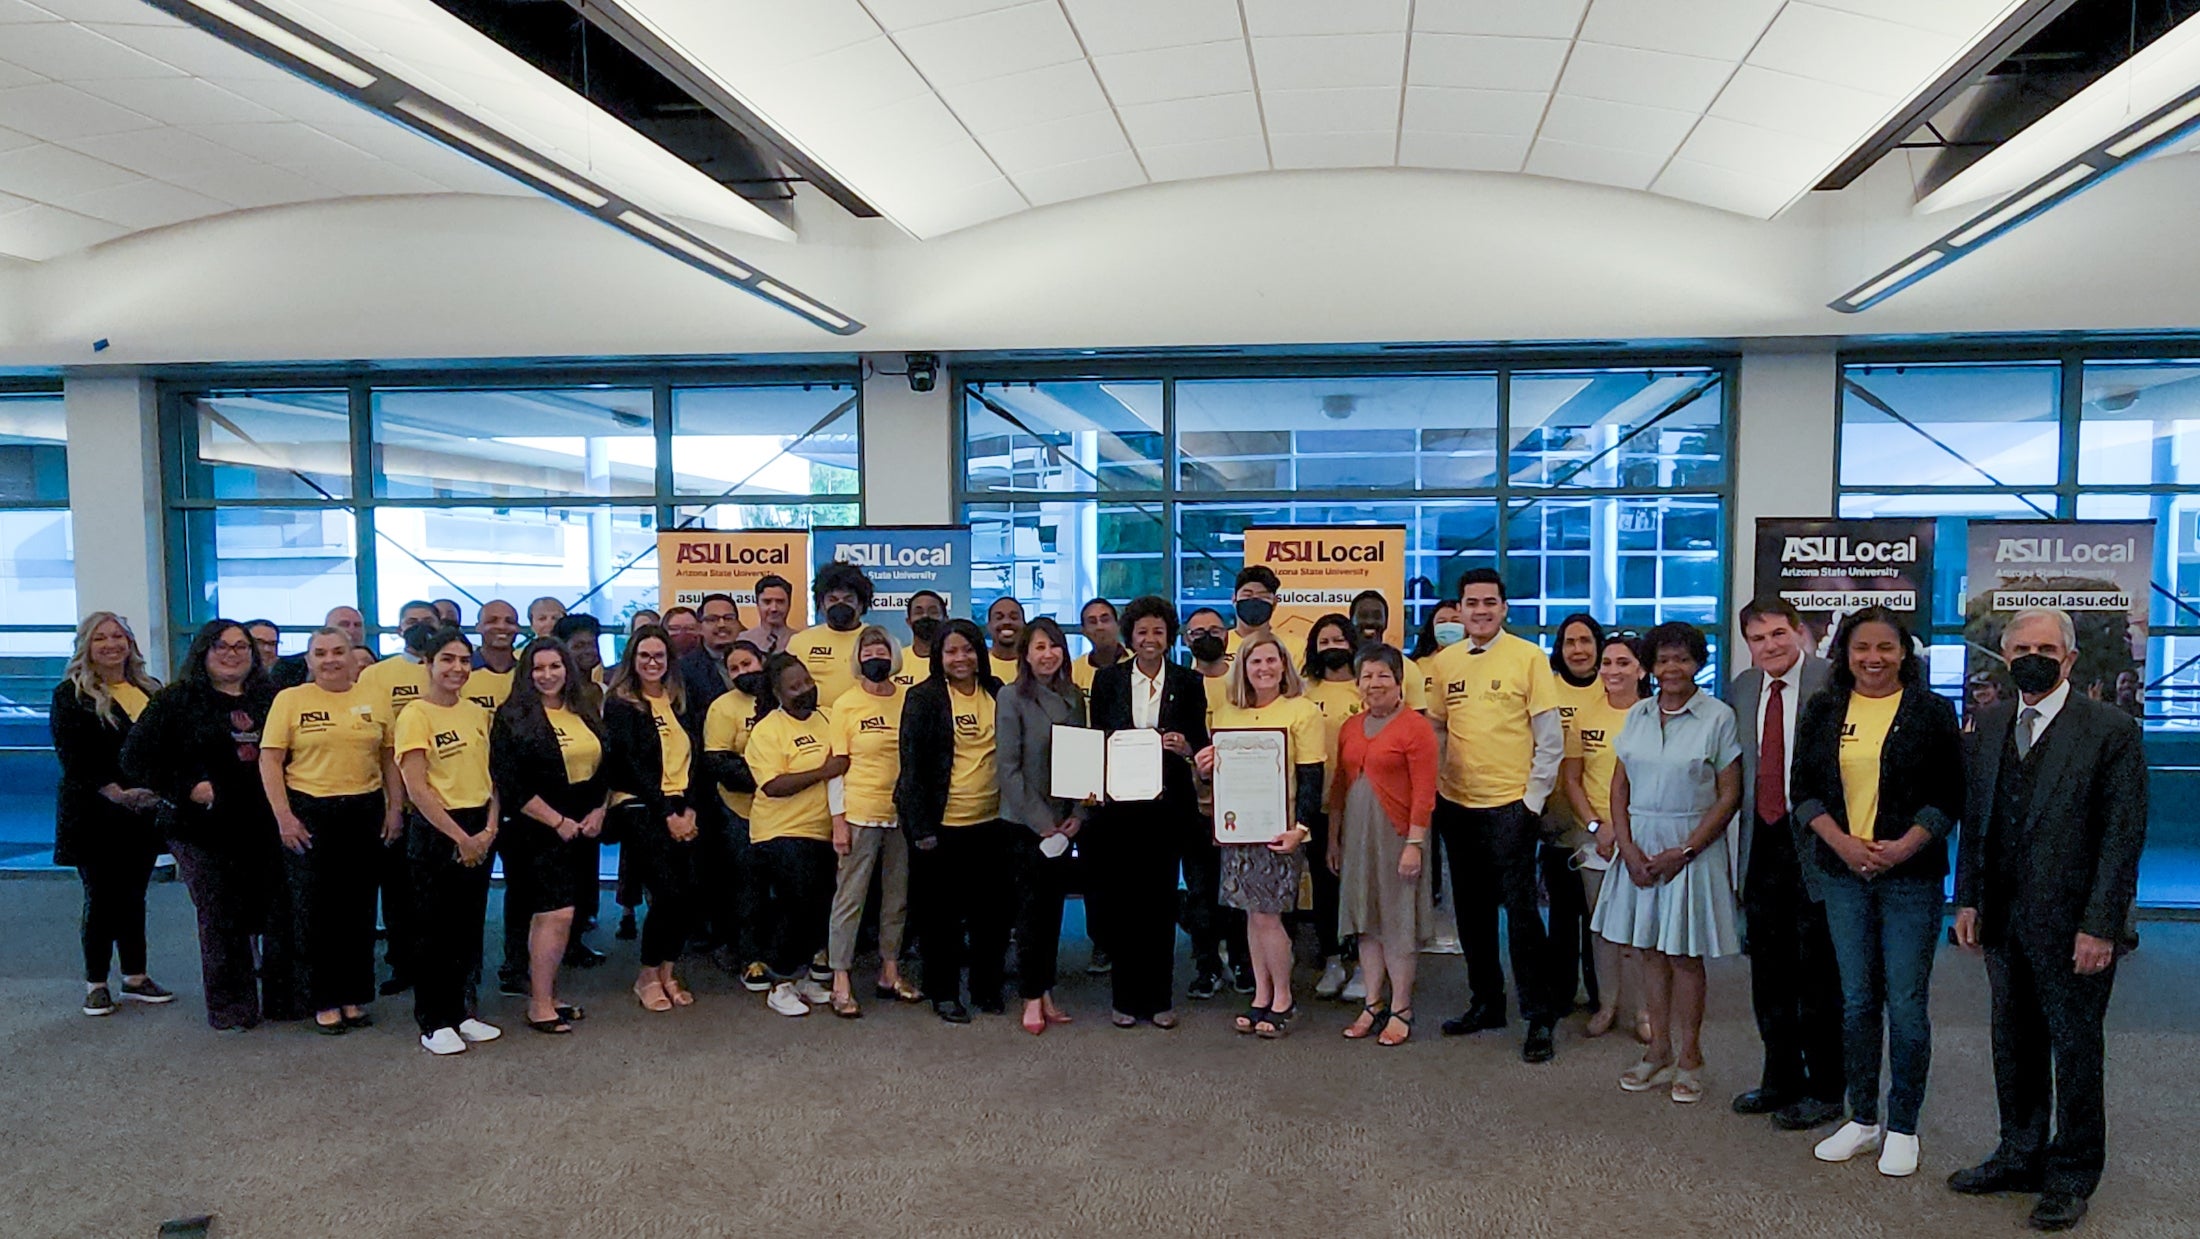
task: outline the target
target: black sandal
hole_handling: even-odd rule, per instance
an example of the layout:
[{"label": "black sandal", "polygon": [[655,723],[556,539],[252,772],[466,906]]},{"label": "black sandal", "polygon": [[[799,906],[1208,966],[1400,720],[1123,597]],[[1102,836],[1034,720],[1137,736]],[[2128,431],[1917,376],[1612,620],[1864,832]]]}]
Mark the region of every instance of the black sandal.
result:
[{"label": "black sandal", "polygon": [[577,1005],[558,1004],[555,1009],[560,1019],[570,1023],[578,1022],[585,1018],[585,1010]]},{"label": "black sandal", "polygon": [[542,1034],[563,1035],[572,1033],[573,1029],[562,1015],[546,1020],[525,1019],[525,1023],[532,1030]]},{"label": "black sandal", "polygon": [[1405,1044],[1410,1040],[1413,1023],[1411,1010],[1403,1012],[1393,1011],[1387,1012],[1381,1032],[1387,1032],[1388,1025],[1392,1021],[1403,1024],[1407,1031],[1407,1036],[1396,1041],[1383,1041],[1379,1033],[1375,1038],[1377,1045],[1392,1048]]},{"label": "black sandal", "polygon": [[1271,1009],[1266,1014],[1266,1018],[1255,1025],[1254,1034],[1263,1039],[1280,1039],[1287,1034],[1290,1023],[1299,1012],[1295,1004],[1291,1009],[1279,1011]]},{"label": "black sandal", "polygon": [[1236,1032],[1243,1034],[1251,1034],[1255,1032],[1257,1025],[1268,1017],[1269,1013],[1266,1008],[1255,1005],[1249,1007],[1245,1012],[1235,1017],[1233,1023]]},{"label": "black sandal", "polygon": [[323,1023],[316,1018],[311,1021],[318,1034],[329,1036],[337,1036],[347,1034],[351,1029],[351,1025],[340,1017],[335,1023]]},{"label": "black sandal", "polygon": [[1390,1013],[1381,1004],[1363,1004],[1363,1014],[1371,1018],[1371,1022],[1365,1031],[1359,1032],[1353,1031],[1358,1025],[1357,1019],[1342,1032],[1346,1039],[1358,1040],[1371,1038],[1379,1034],[1386,1025]]}]

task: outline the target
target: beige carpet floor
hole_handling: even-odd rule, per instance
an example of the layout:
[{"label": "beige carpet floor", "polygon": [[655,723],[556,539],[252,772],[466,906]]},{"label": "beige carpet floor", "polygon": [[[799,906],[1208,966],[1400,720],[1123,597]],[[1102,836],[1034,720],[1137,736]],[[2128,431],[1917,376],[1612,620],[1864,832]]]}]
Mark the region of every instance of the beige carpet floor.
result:
[{"label": "beige carpet floor", "polygon": [[[641,1012],[630,999],[632,943],[572,985],[591,1012],[576,1036],[551,1040],[520,1027],[516,1001],[490,998],[486,1014],[510,1030],[503,1040],[446,1060],[419,1051],[405,998],[378,1003],[378,1027],[333,1040],[292,1025],[218,1036],[203,1023],[189,906],[176,884],[153,890],[154,971],[181,999],[95,1021],[76,1013],[74,882],[0,881],[0,1236],[151,1236],[161,1218],[213,1212],[224,1236],[1176,1235],[1191,1236],[1956,1236],[2020,1234],[2028,1200],[1956,1198],[1941,1180],[1991,1148],[1994,1130],[1983,973],[1976,959],[1944,950],[1935,980],[1936,1058],[1923,1126],[1924,1172],[1903,1182],[1881,1179],[1868,1162],[1826,1168],[1810,1158],[1811,1139],[1731,1114],[1725,1104],[1758,1070],[1743,963],[1715,965],[1707,1043],[1712,1100],[1691,1108],[1614,1087],[1632,1044],[1563,1030],[1556,1064],[1522,1065],[1513,1033],[1446,1041],[1435,1026],[1463,1002],[1459,959],[1430,956],[1419,1038],[1395,1051],[1340,1040],[1346,1008],[1311,1002],[1293,1037],[1269,1044],[1231,1034],[1226,1003],[1182,1004],[1187,1023],[1174,1033],[1108,1027],[1104,986],[1083,976],[1084,943],[1065,942],[1063,1002],[1079,1021],[1034,1040],[1004,1017],[949,1028],[923,1008],[869,1005],[863,1021],[782,1018],[705,964],[691,969],[698,1005],[666,1016]],[[2084,1233],[2108,1236],[2200,1236],[2200,1145],[2192,1077],[2200,1058],[2200,926],[2154,925],[2120,977],[2110,1037],[2111,1166]]]}]

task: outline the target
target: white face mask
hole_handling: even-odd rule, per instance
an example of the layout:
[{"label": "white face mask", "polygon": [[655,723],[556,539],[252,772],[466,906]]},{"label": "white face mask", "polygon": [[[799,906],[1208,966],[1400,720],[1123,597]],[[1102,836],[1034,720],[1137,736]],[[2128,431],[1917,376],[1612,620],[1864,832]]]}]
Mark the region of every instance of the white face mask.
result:
[{"label": "white face mask", "polygon": [[1463,623],[1453,622],[1439,622],[1433,626],[1434,637],[1439,647],[1447,647],[1464,640],[1466,633]]}]

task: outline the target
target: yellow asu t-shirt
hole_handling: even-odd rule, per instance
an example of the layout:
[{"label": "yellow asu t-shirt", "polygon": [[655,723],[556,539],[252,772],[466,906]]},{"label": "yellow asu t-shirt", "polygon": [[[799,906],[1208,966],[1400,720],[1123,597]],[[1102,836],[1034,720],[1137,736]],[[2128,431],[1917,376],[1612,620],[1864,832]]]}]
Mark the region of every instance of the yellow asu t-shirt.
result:
[{"label": "yellow asu t-shirt", "polygon": [[389,725],[378,697],[358,685],[342,693],[333,693],[311,683],[282,690],[273,700],[261,747],[286,751],[285,784],[293,790],[316,798],[366,794],[382,790],[382,757]]},{"label": "yellow asu t-shirt", "polygon": [[889,682],[904,691],[933,677],[929,654],[920,657],[904,649],[901,670],[890,675]]},{"label": "yellow asu t-shirt", "polygon": [[371,692],[381,707],[385,720],[393,724],[406,707],[425,695],[428,668],[424,663],[416,662],[406,655],[400,654],[379,661],[366,668],[358,677],[357,688]]},{"label": "yellow asu t-shirt", "polygon": [[1531,718],[1560,706],[1555,679],[1542,648],[1507,632],[1478,651],[1464,641],[1447,648],[1434,659],[1437,691],[1429,700],[1429,716],[1443,724],[1450,741],[1439,771],[1439,794],[1466,808],[1495,808],[1524,798],[1535,751]]},{"label": "yellow asu t-shirt", "polygon": [[1417,712],[1427,709],[1429,674],[1413,659],[1401,654],[1402,670],[1401,694],[1406,708]]},{"label": "yellow asu t-shirt", "polygon": [[835,700],[830,711],[832,753],[848,757],[851,765],[843,779],[843,812],[850,822],[887,825],[898,821],[893,792],[899,775],[899,740],[906,690],[899,687],[884,697],[856,687]]},{"label": "yellow asu t-shirt", "polygon": [[1565,756],[1582,760],[1584,790],[1596,820],[1609,823],[1611,785],[1617,762],[1615,745],[1630,711],[1613,708],[1600,690],[1594,701],[1578,703],[1566,733]]},{"label": "yellow asu t-shirt", "polygon": [[1325,768],[1323,789],[1325,805],[1334,777],[1341,731],[1346,721],[1364,709],[1356,681],[1309,680],[1306,685],[1304,695],[1320,712],[1326,739],[1323,755]]},{"label": "yellow asu t-shirt", "polygon": [[693,753],[691,740],[673,709],[668,698],[646,698],[659,737],[662,756],[661,793],[668,796],[685,795],[689,787]]},{"label": "yellow asu t-shirt", "polygon": [[568,710],[546,708],[544,712],[560,752],[569,784],[581,784],[594,777],[601,764],[603,753],[601,740],[579,716]]},{"label": "yellow asu t-shirt", "polygon": [[516,667],[500,673],[480,666],[471,671],[460,693],[462,698],[493,712],[500,707],[511,691]]},{"label": "yellow asu t-shirt", "polygon": [[[745,756],[756,709],[755,699],[738,690],[729,690],[715,699],[706,715],[704,730],[704,752],[728,752],[738,756]],[[730,810],[745,819],[751,815],[754,793],[726,789],[721,785],[718,790],[722,800]]]},{"label": "yellow asu t-shirt", "polygon": [[1881,762],[1885,743],[1902,699],[1901,691],[1885,697],[1871,698],[1852,691],[1841,730],[1838,759],[1849,833],[1858,839],[1873,840],[1880,799]]},{"label": "yellow asu t-shirt", "polygon": [[[1213,727],[1217,730],[1242,729],[1281,729],[1287,733],[1287,764],[1294,768],[1306,764],[1325,763],[1329,736],[1320,707],[1307,697],[1278,697],[1263,708],[1241,708],[1224,703],[1214,712]],[[1296,777],[1289,782],[1289,801],[1295,816]]]},{"label": "yellow asu t-shirt", "polygon": [[966,696],[950,685],[947,693],[954,739],[949,788],[942,825],[948,827],[971,826],[999,818],[999,794],[996,759],[996,703],[992,695],[979,688]]},{"label": "yellow asu t-shirt", "polygon": [[774,797],[760,790],[779,775],[812,771],[822,767],[832,752],[829,720],[825,712],[813,710],[808,719],[798,720],[782,709],[773,711],[756,724],[749,735],[746,756],[758,788],[749,817],[752,844],[783,837],[831,840],[831,819],[826,781],[819,781],[788,797]]},{"label": "yellow asu t-shirt", "polygon": [[392,747],[400,760],[412,752],[425,754],[427,782],[448,809],[467,809],[485,806],[490,799],[489,738],[491,719],[488,709],[463,698],[452,706],[440,706],[424,698],[412,703],[397,719]]},{"label": "yellow asu t-shirt", "polygon": [[[1071,670],[1073,680],[1081,691],[1089,698],[1098,668],[1094,667],[1088,654],[1074,659]],[[1121,650],[1115,662],[1120,663],[1129,660],[1131,656],[1128,650]]]},{"label": "yellow asu t-shirt", "polygon": [[1013,683],[1018,678],[1019,664],[1015,658],[1003,659],[992,654],[989,649],[988,658],[991,669],[996,678],[1003,684]]},{"label": "yellow asu t-shirt", "polygon": [[127,718],[134,722],[149,703],[148,695],[136,685],[125,680],[117,682],[108,686],[110,697]]},{"label": "yellow asu t-shirt", "polygon": [[854,687],[856,678],[852,664],[856,641],[862,627],[843,632],[835,631],[828,626],[820,624],[799,632],[789,640],[788,650],[804,664],[818,688],[818,699],[821,704],[829,704]]},{"label": "yellow asu t-shirt", "polygon": [[[1587,686],[1578,687],[1568,683],[1563,677],[1554,675],[1554,684],[1559,703],[1558,708],[1564,744],[1564,756],[1579,756],[1575,734],[1576,718],[1579,712],[1592,704],[1604,700],[1604,691],[1600,680],[1594,680]],[[1552,810],[1570,819],[1572,815],[1562,796],[1554,795],[1551,802]]]}]

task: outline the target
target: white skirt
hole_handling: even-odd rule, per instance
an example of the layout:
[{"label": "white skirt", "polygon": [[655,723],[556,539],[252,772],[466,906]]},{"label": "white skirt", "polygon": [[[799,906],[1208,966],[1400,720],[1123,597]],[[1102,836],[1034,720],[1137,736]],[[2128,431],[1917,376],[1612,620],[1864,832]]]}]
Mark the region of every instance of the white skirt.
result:
[{"label": "white skirt", "polygon": [[[1681,957],[1711,958],[1740,953],[1740,942],[1726,836],[1722,835],[1672,878],[1647,888],[1637,886],[1623,864],[1613,864],[1603,883],[1590,925],[1595,932],[1615,943]],[[1641,814],[1630,818],[1631,833],[1638,847],[1648,856],[1682,845],[1701,817],[1695,814]]]}]

